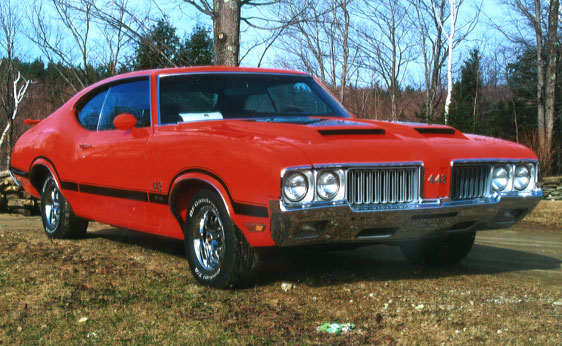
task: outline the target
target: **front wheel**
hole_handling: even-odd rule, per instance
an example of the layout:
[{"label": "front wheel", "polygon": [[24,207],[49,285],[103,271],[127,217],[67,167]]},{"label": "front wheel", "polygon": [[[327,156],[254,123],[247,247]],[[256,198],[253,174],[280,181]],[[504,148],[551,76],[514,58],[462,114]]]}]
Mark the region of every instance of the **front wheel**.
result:
[{"label": "front wheel", "polygon": [[454,233],[437,238],[422,239],[413,241],[401,242],[399,246],[402,252],[407,258],[413,262],[421,264],[440,265],[448,265],[457,263],[467,256],[473,245],[475,237],[475,231],[470,232]]},{"label": "front wheel", "polygon": [[184,228],[186,255],[192,274],[200,283],[214,287],[221,288],[246,286],[252,283],[258,266],[258,257],[256,251],[247,242],[243,235],[235,228],[219,195],[209,190],[202,190],[195,194],[187,215],[187,219]]},{"label": "front wheel", "polygon": [[88,225],[88,220],[77,217],[74,213],[70,205],[60,191],[53,177],[51,176],[45,180],[41,195],[41,212],[43,227],[46,234],[49,238],[55,238],[59,239],[70,238],[77,238],[83,236],[86,232]]}]

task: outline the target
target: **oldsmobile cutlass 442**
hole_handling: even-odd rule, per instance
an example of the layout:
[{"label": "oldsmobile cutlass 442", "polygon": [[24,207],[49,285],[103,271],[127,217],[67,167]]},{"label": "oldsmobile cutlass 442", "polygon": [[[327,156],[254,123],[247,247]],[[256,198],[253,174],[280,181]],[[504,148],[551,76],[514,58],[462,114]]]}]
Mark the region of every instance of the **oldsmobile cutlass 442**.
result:
[{"label": "oldsmobile cutlass 442", "polygon": [[293,71],[216,67],[201,67],[142,71],[116,76],[88,87],[20,137],[13,151],[10,170],[15,181],[41,200],[42,223],[48,238],[75,238],[85,233],[90,219],[120,227],[185,240],[186,254],[192,273],[199,282],[216,287],[230,287],[250,283],[258,268],[258,247],[328,244],[360,245],[378,243],[398,245],[407,258],[422,263],[456,263],[465,257],[472,247],[476,230],[509,227],[534,208],[542,194],[537,185],[537,158],[530,149],[512,142],[463,133],[449,126],[355,119],[312,75]]}]

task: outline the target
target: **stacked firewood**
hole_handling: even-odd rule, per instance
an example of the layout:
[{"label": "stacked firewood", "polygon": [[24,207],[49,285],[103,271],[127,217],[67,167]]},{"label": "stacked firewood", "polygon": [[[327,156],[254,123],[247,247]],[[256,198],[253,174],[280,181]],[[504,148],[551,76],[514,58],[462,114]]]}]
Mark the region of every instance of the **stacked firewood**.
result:
[{"label": "stacked firewood", "polygon": [[21,188],[17,186],[7,172],[0,172],[0,212],[20,213],[27,216],[39,213],[39,201]]},{"label": "stacked firewood", "polygon": [[557,177],[545,177],[539,185],[542,187],[543,193],[544,198],[550,200],[562,200],[562,175]]}]

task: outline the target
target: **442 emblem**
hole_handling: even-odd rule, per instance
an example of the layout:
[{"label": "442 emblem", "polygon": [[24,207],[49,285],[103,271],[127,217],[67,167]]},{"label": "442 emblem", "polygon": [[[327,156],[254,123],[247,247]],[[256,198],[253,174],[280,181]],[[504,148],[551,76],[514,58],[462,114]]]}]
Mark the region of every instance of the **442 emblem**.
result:
[{"label": "442 emblem", "polygon": [[435,183],[446,184],[447,178],[446,174],[438,174],[434,177],[433,175],[430,175],[427,181],[432,184]]}]

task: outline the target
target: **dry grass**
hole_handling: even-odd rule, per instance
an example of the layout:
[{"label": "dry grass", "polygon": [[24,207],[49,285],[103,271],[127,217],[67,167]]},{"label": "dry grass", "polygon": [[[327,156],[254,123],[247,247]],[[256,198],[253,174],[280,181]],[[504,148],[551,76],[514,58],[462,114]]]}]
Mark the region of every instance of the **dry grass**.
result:
[{"label": "dry grass", "polygon": [[539,204],[523,221],[523,225],[528,224],[533,224],[545,227],[555,231],[562,231],[562,201],[546,200],[542,200]]},{"label": "dry grass", "polygon": [[[38,218],[25,218],[13,215],[0,215],[0,344],[252,344],[465,344],[559,344],[562,339],[562,288],[559,280],[546,280],[536,273],[552,271],[559,279],[562,254],[537,254],[524,250],[506,250],[480,245],[463,264],[447,269],[423,268],[408,264],[395,248],[383,246],[363,248],[353,252],[311,253],[295,250],[265,252],[261,278],[255,288],[234,291],[209,289],[196,284],[187,267],[181,242],[95,225],[86,239],[71,241],[50,241],[43,235]],[[535,268],[516,264],[510,270],[497,270],[478,259],[481,253],[503,257],[508,261],[522,254],[544,260],[546,264]],[[531,214],[529,223],[559,225],[562,213],[555,205],[541,203],[538,213]],[[316,331],[316,327],[326,321],[354,322],[357,329],[345,335],[333,336]],[[533,232],[561,239],[550,229],[535,228]],[[281,289],[283,281],[295,286],[286,292]]]}]

